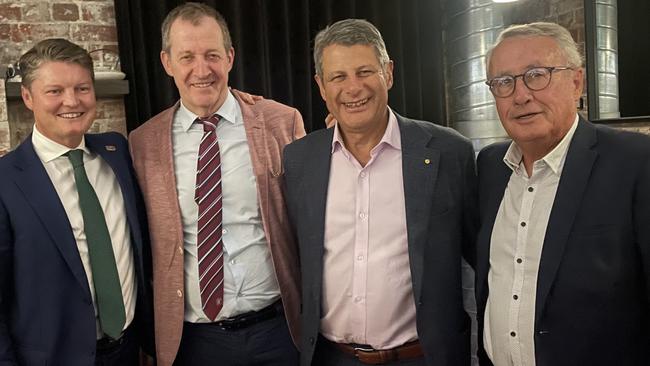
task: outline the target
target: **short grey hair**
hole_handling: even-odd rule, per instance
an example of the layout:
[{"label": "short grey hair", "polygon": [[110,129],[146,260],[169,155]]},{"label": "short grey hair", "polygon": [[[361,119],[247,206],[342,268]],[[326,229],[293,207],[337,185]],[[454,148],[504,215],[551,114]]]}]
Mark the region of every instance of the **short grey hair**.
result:
[{"label": "short grey hair", "polygon": [[43,64],[49,62],[63,62],[76,64],[88,71],[94,82],[94,75],[93,60],[87,51],[78,45],[62,38],[52,38],[40,41],[24,54],[20,58],[18,62],[22,78],[21,85],[29,89],[36,77],[36,73]]},{"label": "short grey hair", "polygon": [[314,60],[316,73],[321,79],[323,75],[322,62],[323,51],[327,46],[335,44],[345,46],[362,45],[371,45],[374,49],[378,60],[383,70],[390,60],[385,44],[380,32],[374,25],[367,21],[362,19],[346,19],[334,23],[319,32],[316,36],[314,42]]},{"label": "short grey hair", "polygon": [[162,42],[162,50],[168,53],[171,47],[170,36],[170,29],[175,20],[180,19],[190,22],[195,26],[199,25],[202,18],[206,17],[214,19],[220,27],[223,37],[224,47],[226,51],[230,50],[232,46],[232,42],[228,26],[224,17],[214,8],[202,3],[190,2],[179,5],[168,13],[161,26]]},{"label": "short grey hair", "polygon": [[576,43],[567,29],[556,23],[544,22],[536,22],[528,24],[514,25],[509,27],[500,33],[496,41],[488,51],[486,55],[486,69],[489,73],[489,68],[492,54],[494,50],[500,43],[506,39],[516,37],[551,37],[556,43],[559,50],[566,59],[569,67],[580,68],[583,66],[583,59],[578,48]]}]

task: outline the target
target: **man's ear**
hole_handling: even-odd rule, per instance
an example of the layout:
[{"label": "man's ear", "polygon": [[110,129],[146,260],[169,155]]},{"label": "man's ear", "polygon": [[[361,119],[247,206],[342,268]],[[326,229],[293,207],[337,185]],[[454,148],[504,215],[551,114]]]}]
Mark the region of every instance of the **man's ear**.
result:
[{"label": "man's ear", "polygon": [[316,81],[319,88],[320,93],[323,100],[326,101],[326,95],[325,91],[324,82],[319,76],[320,75],[316,74],[314,76],[315,81]]},{"label": "man's ear", "polygon": [[584,79],[585,75],[584,72],[584,68],[579,68],[574,72],[574,76],[572,81],[574,86],[574,94],[573,96],[575,101],[578,101],[582,95],[584,86]]},{"label": "man's ear", "polygon": [[392,60],[389,60],[389,61],[386,65],[383,72],[384,72],[387,85],[387,89],[389,90],[392,88],[393,84],[393,74],[394,64]]},{"label": "man's ear", "polygon": [[171,57],[170,53],[163,50],[163,51],[160,52],[160,56],[161,62],[167,74],[171,77],[173,77],[173,71],[171,65]]},{"label": "man's ear", "polygon": [[31,91],[26,87],[21,85],[21,96],[26,107],[29,109],[33,111],[33,99]]}]

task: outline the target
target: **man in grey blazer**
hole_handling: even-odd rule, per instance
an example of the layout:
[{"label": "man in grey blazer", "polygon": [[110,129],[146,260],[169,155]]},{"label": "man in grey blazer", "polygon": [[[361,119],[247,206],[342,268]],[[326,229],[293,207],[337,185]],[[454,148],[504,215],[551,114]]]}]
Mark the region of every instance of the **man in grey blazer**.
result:
[{"label": "man in grey blazer", "polygon": [[475,180],[474,153],[470,142],[450,129],[402,117],[388,107],[388,92],[393,82],[393,66],[379,31],[366,20],[348,19],[333,24],[320,32],[315,40],[316,81],[330,112],[338,120],[334,128],[318,131],[288,145],[284,153],[286,196],[289,213],[300,247],[302,275],[302,298],[301,365],[334,365],[383,364],[392,365],[468,365],[470,361],[470,321],[463,309],[461,281],[461,255],[472,262],[475,233]]}]

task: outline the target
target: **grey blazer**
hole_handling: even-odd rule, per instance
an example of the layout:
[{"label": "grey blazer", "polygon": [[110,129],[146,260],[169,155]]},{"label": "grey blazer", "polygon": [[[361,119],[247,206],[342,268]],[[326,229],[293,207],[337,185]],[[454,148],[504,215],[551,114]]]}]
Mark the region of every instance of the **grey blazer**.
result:
[{"label": "grey blazer", "polygon": [[[461,255],[474,264],[474,244],[476,229],[476,181],[474,155],[471,143],[454,131],[431,123],[404,118],[397,115],[402,144],[402,159],[409,257],[415,304],[418,336],[424,349],[427,365],[470,365],[470,319],[463,309],[461,278]],[[290,220],[299,243],[302,278],[302,310],[301,365],[310,365],[318,338],[321,314],[321,301],[325,214],[330,166],[333,129],[316,131],[288,145],[284,151],[285,187]]]}]

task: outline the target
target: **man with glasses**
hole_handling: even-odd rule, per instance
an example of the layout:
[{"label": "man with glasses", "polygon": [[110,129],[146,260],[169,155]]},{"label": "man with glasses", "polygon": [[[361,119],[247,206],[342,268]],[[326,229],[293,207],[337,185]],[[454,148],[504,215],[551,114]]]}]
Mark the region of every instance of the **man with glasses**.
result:
[{"label": "man with glasses", "polygon": [[478,158],[481,227],[478,240],[477,281],[476,285],[479,323],[479,355],[482,365],[650,365],[648,325],[650,289],[650,140],[645,136],[596,126],[576,115],[576,105],[582,93],[584,72],[581,57],[567,29],[552,23],[533,23],[511,27],[502,32],[487,57],[488,85],[495,98],[499,117],[512,142],[495,144],[482,150]]}]

